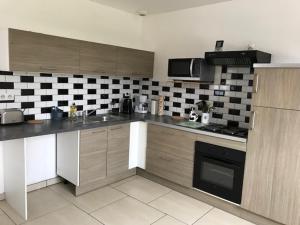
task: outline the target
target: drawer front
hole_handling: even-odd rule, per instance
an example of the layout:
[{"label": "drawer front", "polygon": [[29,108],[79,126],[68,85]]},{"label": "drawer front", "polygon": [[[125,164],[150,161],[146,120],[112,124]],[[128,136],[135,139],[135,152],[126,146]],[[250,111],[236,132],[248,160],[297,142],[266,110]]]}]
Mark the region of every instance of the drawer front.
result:
[{"label": "drawer front", "polygon": [[97,180],[102,179],[106,177],[106,152],[96,152],[91,154],[81,155],[80,158],[80,185],[81,185],[93,182]]},{"label": "drawer front", "polygon": [[175,156],[181,158],[193,161],[194,157],[194,151],[196,138],[195,134],[187,132],[174,129],[161,126],[153,125],[150,124],[148,127],[148,133],[147,148],[151,148],[151,149],[164,152]]},{"label": "drawer front", "polygon": [[80,154],[85,154],[95,152],[97,151],[102,152],[106,152],[107,150],[107,128],[95,128],[97,129],[93,129],[85,130],[81,131],[80,136]]},{"label": "drawer front", "polygon": [[182,158],[177,157],[155,149],[147,149],[146,171],[158,176],[166,179],[178,184],[188,187],[192,187],[193,173],[193,161]]}]

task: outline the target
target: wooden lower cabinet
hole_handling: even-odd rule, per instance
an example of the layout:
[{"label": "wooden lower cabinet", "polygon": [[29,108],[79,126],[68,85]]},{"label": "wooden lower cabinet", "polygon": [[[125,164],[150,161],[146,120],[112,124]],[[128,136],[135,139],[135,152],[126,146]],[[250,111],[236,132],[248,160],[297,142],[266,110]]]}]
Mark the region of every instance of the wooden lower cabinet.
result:
[{"label": "wooden lower cabinet", "polygon": [[296,225],[300,224],[300,152],[299,148],[300,146],[299,130],[300,126],[300,111],[285,110],[272,108],[254,107],[255,114],[254,121],[254,128],[249,133],[246,162],[242,201],[242,208],[271,219],[278,222],[289,225]]},{"label": "wooden lower cabinet", "polygon": [[97,129],[86,130],[82,131],[80,135],[80,150],[79,169],[80,167],[79,175],[80,185],[82,185],[97,181],[105,178],[107,173],[106,170],[107,156],[107,128],[95,128]]},{"label": "wooden lower cabinet", "polygon": [[107,176],[112,176],[120,174],[125,172],[128,170],[129,158],[129,149],[130,129],[130,125],[128,124],[124,124],[122,125],[118,125],[109,127],[108,130],[108,141],[107,162]]},{"label": "wooden lower cabinet", "polygon": [[192,133],[187,132],[161,126],[149,124],[148,127],[147,153],[146,160],[146,171],[171,181],[178,184],[188,187],[192,187],[193,174],[194,156],[194,144],[196,140],[196,135]]},{"label": "wooden lower cabinet", "polygon": [[129,159],[129,148],[130,128],[130,124],[123,124],[119,125],[80,131],[79,148],[79,186],[77,192],[81,194],[85,192],[106,184],[111,180],[115,181],[119,177],[125,179],[127,174],[132,175],[128,169]]}]

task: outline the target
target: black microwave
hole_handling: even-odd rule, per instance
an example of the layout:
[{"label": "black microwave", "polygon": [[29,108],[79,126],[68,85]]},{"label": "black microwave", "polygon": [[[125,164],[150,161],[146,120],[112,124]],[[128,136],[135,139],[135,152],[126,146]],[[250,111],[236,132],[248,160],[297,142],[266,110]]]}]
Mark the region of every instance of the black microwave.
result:
[{"label": "black microwave", "polygon": [[208,65],[205,59],[199,58],[183,58],[179,59],[169,59],[168,70],[168,77],[174,80],[180,80],[193,81],[206,82],[210,83],[214,81],[214,77],[215,73],[214,66]]}]

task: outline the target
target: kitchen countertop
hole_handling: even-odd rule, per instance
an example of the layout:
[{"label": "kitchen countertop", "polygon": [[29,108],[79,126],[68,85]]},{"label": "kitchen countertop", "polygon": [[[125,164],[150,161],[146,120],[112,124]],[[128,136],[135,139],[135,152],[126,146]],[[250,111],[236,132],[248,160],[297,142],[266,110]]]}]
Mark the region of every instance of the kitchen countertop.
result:
[{"label": "kitchen countertop", "polygon": [[153,116],[149,114],[141,114],[135,113],[131,115],[122,114],[118,114],[123,118],[121,120],[115,121],[100,122],[96,123],[92,123],[82,124],[82,118],[78,117],[77,121],[73,121],[66,119],[60,121],[44,120],[42,124],[31,124],[27,123],[12,125],[0,125],[0,141],[12,140],[14,139],[27,138],[37,136],[68,132],[79,130],[90,129],[100,127],[110,126],[125,123],[141,121],[164,126],[172,128],[186,131],[205,135],[212,136],[235,141],[246,143],[247,139],[209,132],[191,128],[184,127],[177,125],[180,121],[176,120],[169,116]]}]

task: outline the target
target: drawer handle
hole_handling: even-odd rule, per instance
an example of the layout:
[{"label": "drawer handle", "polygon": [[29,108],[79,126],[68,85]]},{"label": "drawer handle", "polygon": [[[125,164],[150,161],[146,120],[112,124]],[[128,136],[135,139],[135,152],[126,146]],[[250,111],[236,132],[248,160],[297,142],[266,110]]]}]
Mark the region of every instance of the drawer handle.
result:
[{"label": "drawer handle", "polygon": [[93,131],[92,134],[98,134],[106,132],[106,130],[101,130],[103,131]]},{"label": "drawer handle", "polygon": [[116,130],[122,129],[122,127],[120,125],[119,127],[111,128],[109,129],[113,131]]},{"label": "drawer handle", "polygon": [[55,67],[40,67],[41,70],[46,70],[55,71],[58,69]]},{"label": "drawer handle", "polygon": [[253,93],[258,93],[259,81],[259,75],[257,74],[254,75],[253,89]]},{"label": "drawer handle", "polygon": [[166,135],[174,135],[174,133],[165,131],[162,131],[161,134]]},{"label": "drawer handle", "polygon": [[159,157],[160,159],[168,162],[174,161],[172,159],[164,157]]}]

